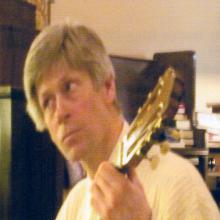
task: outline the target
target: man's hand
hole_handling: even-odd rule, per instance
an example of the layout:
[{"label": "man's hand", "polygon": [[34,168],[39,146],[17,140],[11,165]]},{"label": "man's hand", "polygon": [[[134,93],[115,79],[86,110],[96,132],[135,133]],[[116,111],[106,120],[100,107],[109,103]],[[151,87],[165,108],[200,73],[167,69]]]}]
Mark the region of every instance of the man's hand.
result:
[{"label": "man's hand", "polygon": [[92,198],[91,202],[93,207],[99,214],[103,220],[151,220],[151,211],[148,204],[144,191],[139,181],[134,169],[130,169],[127,175],[121,174],[113,165],[108,162],[103,162],[99,167],[96,174],[91,188]]}]

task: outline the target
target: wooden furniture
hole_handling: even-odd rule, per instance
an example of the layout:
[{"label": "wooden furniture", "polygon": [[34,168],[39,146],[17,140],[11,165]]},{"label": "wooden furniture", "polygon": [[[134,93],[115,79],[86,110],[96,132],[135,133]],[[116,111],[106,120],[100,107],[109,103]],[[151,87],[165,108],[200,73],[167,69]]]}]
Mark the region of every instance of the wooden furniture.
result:
[{"label": "wooden furniture", "polygon": [[[185,103],[186,113],[191,121],[193,120],[193,116],[195,99],[195,68],[194,51],[180,51],[178,52],[154,53],[153,60],[135,59],[117,56],[112,55],[111,58],[116,71],[117,86],[119,94],[119,98],[122,103],[122,107],[125,106],[127,112],[124,113],[133,119],[135,115],[138,107],[142,104],[145,99],[148,92],[152,90],[158,79],[158,78],[164,71],[168,66],[171,66],[183,76],[184,82],[186,82],[184,86],[183,103]],[[123,97],[127,97],[128,100],[127,103]]]},{"label": "wooden furniture", "polygon": [[156,64],[157,68],[160,68],[164,66],[173,66],[177,72],[178,71],[181,74],[183,78],[185,83],[184,86],[183,103],[185,104],[186,112],[187,115],[191,121],[193,120],[193,116],[195,105],[195,78],[196,74],[195,65],[195,52],[193,51],[179,51],[177,52],[173,52],[155,53],[153,58]]},{"label": "wooden furniture", "polygon": [[134,119],[135,116],[139,106],[141,106],[144,101],[146,97],[146,89],[147,83],[143,76],[143,72],[151,65],[152,61],[153,60],[136,59],[124,57],[116,56],[111,55],[111,59],[116,73],[116,85],[118,98],[121,104],[121,107],[126,119],[130,122]]},{"label": "wooden furniture", "polygon": [[38,219],[44,220],[53,219],[62,201],[63,179],[64,161],[51,142],[47,134],[41,134],[36,132],[33,124],[27,115],[25,109],[25,102],[22,87],[22,80],[24,59],[30,44],[37,32],[35,29],[35,7],[21,0],[0,0],[0,96],[0,219],[4,220],[29,219],[33,220]]},{"label": "wooden furniture", "polygon": [[[210,188],[212,192],[212,194],[218,205],[220,206],[220,145],[219,147],[211,148],[209,148],[209,158],[208,156],[209,164],[208,168],[207,177],[207,181]],[[212,162],[214,159],[214,166],[210,166],[212,165],[210,162]]]},{"label": "wooden furniture", "polygon": [[62,202],[63,176],[64,164],[63,159],[54,147],[46,133],[37,133],[33,124],[25,111],[24,97],[22,91],[20,90],[5,86],[1,86],[0,89],[0,178],[0,219],[4,220],[9,219],[54,219],[57,211]]},{"label": "wooden furniture", "polygon": [[0,53],[0,85],[9,85],[18,88],[22,88],[22,78],[24,59],[27,51],[33,38],[36,34],[35,27],[35,7],[32,5],[25,2],[18,1],[14,0],[10,0],[4,1],[5,0],[0,0]]},{"label": "wooden furniture", "polygon": [[207,107],[210,108],[211,108],[213,114],[214,113],[220,113],[220,103],[207,103]]}]

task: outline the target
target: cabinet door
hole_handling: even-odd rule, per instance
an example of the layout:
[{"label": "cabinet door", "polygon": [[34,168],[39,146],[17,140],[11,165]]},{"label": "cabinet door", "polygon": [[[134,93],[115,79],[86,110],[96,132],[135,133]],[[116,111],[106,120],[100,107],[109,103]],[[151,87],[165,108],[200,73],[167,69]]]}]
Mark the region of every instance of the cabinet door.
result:
[{"label": "cabinet door", "polygon": [[10,126],[11,118],[11,107],[10,109],[11,104],[10,100],[2,99],[0,99],[0,199],[0,219],[8,219],[8,213],[10,190],[10,171],[9,173],[10,167],[11,155],[10,151],[11,141],[11,132],[10,134],[11,128],[10,130],[11,124]]},{"label": "cabinet door", "polygon": [[63,181],[63,159],[54,147],[46,133],[39,133],[35,131],[35,128],[32,122],[25,112],[24,99],[18,94],[11,90],[9,96],[0,97],[0,121],[1,125],[0,142],[0,194],[1,198],[0,211],[0,219],[54,219],[57,211],[62,201]]}]

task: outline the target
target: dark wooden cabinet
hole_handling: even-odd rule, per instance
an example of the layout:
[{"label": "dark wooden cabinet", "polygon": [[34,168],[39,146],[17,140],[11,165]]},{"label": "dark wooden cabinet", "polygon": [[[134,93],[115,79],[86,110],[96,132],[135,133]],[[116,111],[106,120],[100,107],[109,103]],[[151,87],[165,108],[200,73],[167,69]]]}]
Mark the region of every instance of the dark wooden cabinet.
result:
[{"label": "dark wooden cabinet", "polygon": [[196,71],[196,67],[195,52],[193,51],[178,51],[174,52],[171,52],[155,53],[153,58],[156,64],[158,69],[163,66],[170,66],[174,67],[176,71],[180,74],[181,74],[185,83],[184,84],[184,89],[183,100],[182,100],[185,105],[187,115],[191,121],[193,120],[193,116],[195,108],[195,85]]},{"label": "dark wooden cabinet", "polygon": [[111,56],[112,61],[116,71],[116,79],[119,97],[119,98],[122,103],[122,107],[125,112],[126,116],[128,115],[129,121],[133,119],[136,114],[138,107],[143,103],[146,98],[146,94],[148,94],[153,88],[157,81],[159,77],[164,71],[167,67],[171,66],[182,76],[184,83],[184,87],[183,96],[181,101],[185,104],[186,112],[188,117],[192,122],[193,118],[195,99],[195,51],[178,51],[176,52],[171,52],[155,53],[152,60],[139,59],[122,57],[118,56]]},{"label": "dark wooden cabinet", "polygon": [[14,0],[8,0],[6,1],[0,0],[0,55],[0,85],[9,85],[14,88],[22,88],[23,86],[22,79],[23,67],[26,54],[31,42],[36,34],[35,25],[35,7],[32,5],[25,2],[18,1]]},{"label": "dark wooden cabinet", "polygon": [[24,1],[26,0],[10,0],[4,1],[6,0],[0,0],[0,6],[1,4],[0,11],[0,25],[9,26],[13,26],[19,28],[21,28],[27,30],[35,29],[35,6],[26,2]]},{"label": "dark wooden cabinet", "polygon": [[38,219],[45,220],[54,219],[56,213],[62,201],[63,185],[63,178],[64,163],[63,159],[57,151],[46,133],[37,133],[33,124],[25,111],[24,99],[22,91],[3,86],[4,87],[0,87],[0,199],[0,219],[8,220],[11,219],[15,220],[26,219]]},{"label": "dark wooden cabinet", "polygon": [[36,31],[32,30],[28,31],[22,28],[19,28],[14,26],[10,26],[0,25],[0,80],[0,84],[3,85],[9,85],[15,88],[21,88],[23,87],[23,83],[22,78],[24,62],[26,54],[31,42],[36,34]]},{"label": "dark wooden cabinet", "polygon": [[0,97],[0,220],[27,220],[31,219],[48,220],[53,220],[62,201],[63,194],[63,178],[64,163],[63,159],[51,142],[50,139],[46,133],[40,133],[36,132],[34,125],[26,113],[25,108],[25,104],[22,79],[24,62],[27,51],[33,39],[37,32],[35,29],[35,6],[20,0],[0,0]]}]

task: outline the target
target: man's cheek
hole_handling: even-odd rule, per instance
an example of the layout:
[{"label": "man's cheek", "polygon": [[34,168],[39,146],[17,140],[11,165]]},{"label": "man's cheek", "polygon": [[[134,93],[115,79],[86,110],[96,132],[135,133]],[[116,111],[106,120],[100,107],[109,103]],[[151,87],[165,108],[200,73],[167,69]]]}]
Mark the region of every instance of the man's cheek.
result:
[{"label": "man's cheek", "polygon": [[49,132],[51,138],[53,143],[59,148],[59,147],[61,143],[60,144],[59,139],[58,134],[57,134],[54,132]]}]

